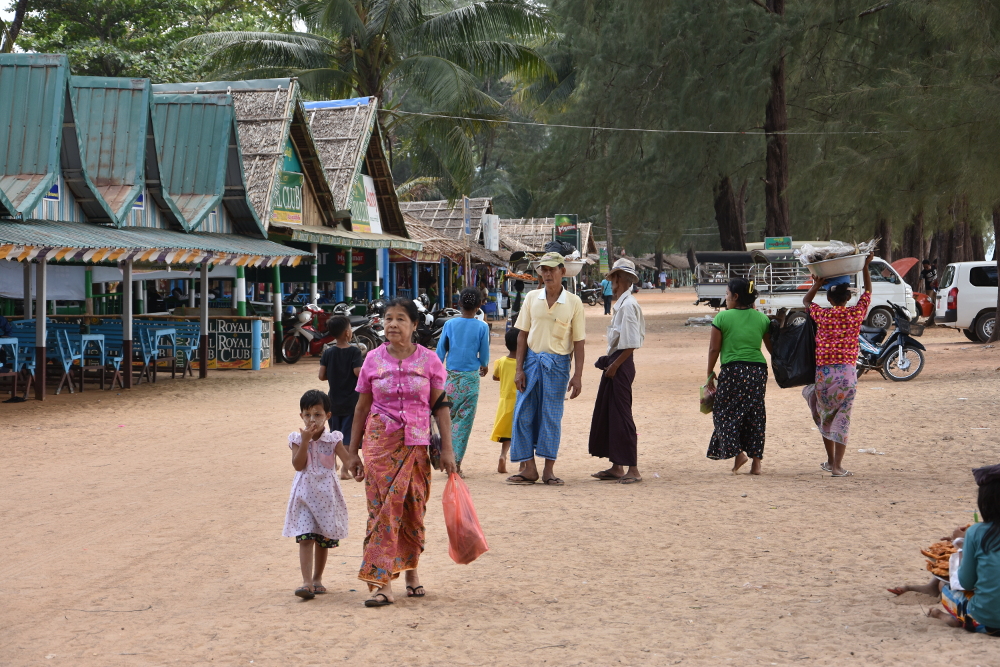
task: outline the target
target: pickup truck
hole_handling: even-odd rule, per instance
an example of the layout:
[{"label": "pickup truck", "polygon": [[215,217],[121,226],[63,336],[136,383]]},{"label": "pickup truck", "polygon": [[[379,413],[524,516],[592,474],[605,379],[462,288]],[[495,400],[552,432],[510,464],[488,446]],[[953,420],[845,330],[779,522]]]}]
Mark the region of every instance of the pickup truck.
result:
[{"label": "pickup truck", "polygon": [[949,264],[944,270],[939,285],[937,307],[934,320],[938,324],[962,330],[968,339],[975,342],[987,342],[992,334],[995,324],[998,294],[998,274],[996,262],[975,261]]},{"label": "pickup truck", "polygon": [[[696,253],[696,291],[699,299],[697,303],[706,302],[715,307],[724,307],[726,286],[731,277],[743,277],[754,280],[759,295],[755,305],[756,309],[770,316],[775,315],[783,308],[787,309],[786,323],[792,323],[807,316],[801,299],[812,284],[812,276],[789,251],[754,251],[742,253],[738,252]],[[893,323],[893,314],[889,302],[906,307],[912,315],[917,313],[912,290],[889,263],[877,257],[869,265],[873,290],[872,299],[865,323],[872,327],[889,328]],[[824,307],[829,307],[824,291],[820,291],[813,302]],[[851,287],[857,287],[864,283],[861,271],[852,276]],[[854,295],[848,305],[856,304],[859,295]],[[736,260],[727,264],[723,263],[726,259]]]}]

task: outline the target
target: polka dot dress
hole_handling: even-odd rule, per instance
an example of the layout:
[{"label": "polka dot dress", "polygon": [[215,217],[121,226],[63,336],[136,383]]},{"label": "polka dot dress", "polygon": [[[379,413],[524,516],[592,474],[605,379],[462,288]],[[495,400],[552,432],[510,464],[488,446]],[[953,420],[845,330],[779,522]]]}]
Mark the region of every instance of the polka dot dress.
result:
[{"label": "polka dot dress", "polygon": [[[335,471],[335,459],[334,450],[337,443],[342,442],[344,436],[338,431],[327,431],[317,440],[310,443],[306,469],[297,472],[293,481],[282,536],[293,537],[313,532],[331,540],[341,540],[348,536],[348,516],[347,507]],[[289,448],[302,442],[300,433],[294,432],[288,436]]]}]

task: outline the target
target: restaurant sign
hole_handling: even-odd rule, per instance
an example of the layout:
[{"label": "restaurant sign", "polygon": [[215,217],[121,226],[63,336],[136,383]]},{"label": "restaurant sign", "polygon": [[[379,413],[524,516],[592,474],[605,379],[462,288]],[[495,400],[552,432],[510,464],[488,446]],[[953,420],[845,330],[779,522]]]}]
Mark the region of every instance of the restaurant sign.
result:
[{"label": "restaurant sign", "polygon": [[[260,318],[260,332],[258,338],[253,335],[253,318],[213,318],[209,319],[208,332],[208,369],[252,369],[254,350],[259,350],[261,357],[261,368],[270,367],[272,324],[270,319]],[[195,368],[199,367],[198,351],[194,351],[192,364]]]},{"label": "restaurant sign", "polygon": [[275,181],[274,191],[272,197],[272,207],[271,222],[286,224],[302,224],[302,204],[303,174],[294,172],[280,171]]},{"label": "restaurant sign", "polygon": [[358,232],[364,232],[381,234],[382,230],[377,197],[375,190],[374,181],[369,175],[358,174],[352,187],[351,208],[351,218],[352,230]]}]

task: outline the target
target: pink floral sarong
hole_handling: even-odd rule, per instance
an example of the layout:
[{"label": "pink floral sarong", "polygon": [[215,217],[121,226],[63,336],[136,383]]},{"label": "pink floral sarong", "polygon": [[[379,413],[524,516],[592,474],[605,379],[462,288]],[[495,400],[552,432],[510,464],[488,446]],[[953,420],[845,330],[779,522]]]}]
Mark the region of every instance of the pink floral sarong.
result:
[{"label": "pink floral sarong", "polygon": [[857,374],[855,365],[836,364],[830,365],[816,366],[815,384],[804,386],[802,393],[810,408],[814,421],[823,437],[836,443],[846,445],[848,440],[853,402],[856,394]]}]

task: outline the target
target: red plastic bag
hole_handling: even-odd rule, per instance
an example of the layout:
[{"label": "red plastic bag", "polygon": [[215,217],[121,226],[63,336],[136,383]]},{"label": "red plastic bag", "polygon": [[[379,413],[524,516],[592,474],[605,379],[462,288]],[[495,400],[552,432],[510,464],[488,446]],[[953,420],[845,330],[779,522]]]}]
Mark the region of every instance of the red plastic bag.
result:
[{"label": "red plastic bag", "polygon": [[443,491],[443,506],[445,522],[449,538],[449,555],[456,564],[467,564],[472,562],[489,549],[475,510],[468,488],[462,479],[455,473],[451,473]]}]

